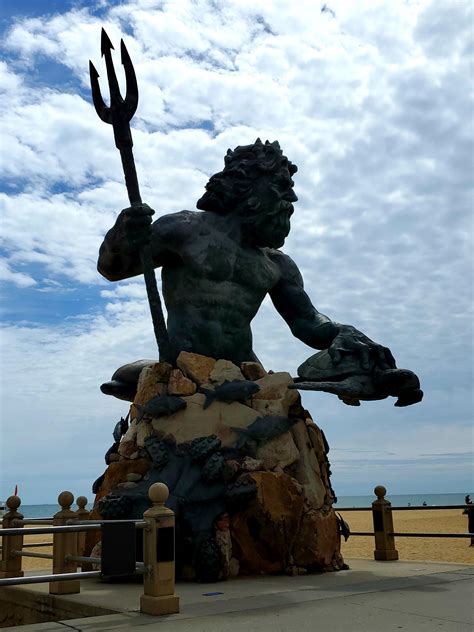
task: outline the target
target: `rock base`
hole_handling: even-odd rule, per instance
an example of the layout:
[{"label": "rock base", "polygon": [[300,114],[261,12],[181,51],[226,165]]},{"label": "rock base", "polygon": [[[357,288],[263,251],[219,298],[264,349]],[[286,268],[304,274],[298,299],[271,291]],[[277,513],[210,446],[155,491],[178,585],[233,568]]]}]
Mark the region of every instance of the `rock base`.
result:
[{"label": "rock base", "polygon": [[[166,483],[171,491],[167,504],[176,513],[176,553],[178,578],[214,581],[238,574],[287,573],[294,574],[325,570],[338,570],[345,567],[340,551],[340,527],[332,505],[335,499],[331,488],[327,444],[322,431],[302,407],[298,392],[287,387],[293,380],[288,373],[266,373],[259,363],[246,362],[239,368],[230,362],[182,352],[175,367],[162,363],[152,364],[141,371],[136,398],[130,408],[131,423],[128,429],[107,453],[108,468],[95,484],[97,495],[92,517],[113,518],[140,518],[150,504],[147,493],[149,486],[158,481]],[[186,406],[173,414],[156,413],[149,401],[158,396],[184,400]],[[228,397],[229,383],[236,398]],[[94,544],[93,537],[89,537],[89,548]]]}]

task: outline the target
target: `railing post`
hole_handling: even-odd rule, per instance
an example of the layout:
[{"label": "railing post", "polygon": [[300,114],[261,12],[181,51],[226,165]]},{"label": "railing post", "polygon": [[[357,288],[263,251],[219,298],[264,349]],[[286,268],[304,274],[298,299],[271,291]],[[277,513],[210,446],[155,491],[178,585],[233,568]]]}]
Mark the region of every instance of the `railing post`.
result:
[{"label": "railing post", "polygon": [[[22,564],[22,557],[14,555],[13,551],[17,550],[21,551],[23,547],[23,535],[14,535],[12,536],[3,536],[2,555],[2,559],[0,567],[0,578],[5,579],[19,577],[23,577]],[[16,511],[21,504],[21,499],[17,496],[11,496],[7,499],[6,504],[9,510],[4,516],[2,522],[2,527],[7,528],[18,527],[12,523],[15,520],[21,520],[24,516],[20,513]]]},{"label": "railing post", "polygon": [[[77,562],[65,560],[67,555],[78,556],[78,532],[70,532],[68,533],[53,533],[53,574],[72,573],[77,572]],[[70,508],[74,500],[73,494],[68,491],[64,491],[58,495],[58,502],[62,509],[53,516],[53,526],[66,524],[69,519],[77,519],[76,512],[72,511]],[[54,581],[49,583],[49,594],[72,594],[80,592],[80,581],[73,580],[69,581]]]},{"label": "railing post", "polygon": [[376,486],[374,492],[377,498],[372,504],[373,523],[374,527],[375,542],[374,559],[384,561],[395,560],[399,559],[398,551],[395,548],[395,540],[392,534],[394,530],[393,525],[393,520],[391,503],[385,499],[386,489],[384,486]]},{"label": "railing post", "polygon": [[[79,496],[76,501],[78,508],[75,512],[77,520],[81,521],[89,518],[89,511],[85,508],[87,504],[88,500],[85,496]],[[85,556],[86,533],[85,531],[78,533],[78,556]],[[78,565],[82,568],[83,563],[81,561]]]},{"label": "railing post", "polygon": [[174,553],[175,545],[174,541],[175,519],[174,512],[164,505],[169,495],[169,491],[166,485],[162,483],[155,483],[149,487],[149,497],[154,505],[144,513],[144,519],[147,523],[144,532],[144,560],[146,571],[144,578],[144,593],[140,598],[140,610],[144,613],[152,615],[159,615],[179,613],[179,597],[174,593],[175,583],[175,557]]}]

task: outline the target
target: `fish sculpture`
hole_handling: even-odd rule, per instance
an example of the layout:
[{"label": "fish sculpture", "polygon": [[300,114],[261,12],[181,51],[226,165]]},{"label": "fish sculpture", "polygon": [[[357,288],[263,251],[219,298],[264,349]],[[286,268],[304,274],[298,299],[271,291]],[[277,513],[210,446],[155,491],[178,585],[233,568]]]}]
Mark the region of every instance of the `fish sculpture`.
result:
[{"label": "fish sculpture", "polygon": [[115,442],[107,451],[104,456],[105,461],[106,465],[110,465],[111,460],[110,458],[112,454],[116,454],[118,451],[119,446],[119,442]]},{"label": "fish sculpture", "polygon": [[253,381],[245,380],[235,380],[233,381],[227,381],[213,390],[202,388],[200,390],[206,397],[203,407],[205,410],[216,400],[228,403],[231,403],[235,401],[243,403],[260,390],[260,386]]},{"label": "fish sculpture", "polygon": [[92,493],[97,494],[100,490],[102,484],[105,478],[105,472],[95,480],[92,486]]},{"label": "fish sculpture", "polygon": [[340,513],[336,513],[337,520],[339,525],[339,531],[342,536],[343,536],[345,541],[349,539],[351,532],[350,526],[342,517]]},{"label": "fish sculpture", "polygon": [[113,433],[113,437],[115,442],[120,442],[121,438],[127,431],[129,426],[128,421],[128,414],[126,418],[122,417],[117,423],[115,426]]},{"label": "fish sculpture", "polygon": [[144,416],[155,418],[165,416],[169,416],[186,407],[187,405],[186,401],[180,397],[176,396],[163,396],[155,396],[144,405],[135,404],[135,408],[140,412],[136,420],[137,423],[141,421]]},{"label": "fish sculpture", "polygon": [[288,431],[297,420],[292,420],[285,416],[273,415],[258,417],[255,421],[246,428],[232,427],[233,431],[240,435],[236,447],[239,449],[243,448],[249,441],[257,445],[263,444],[276,437]]}]

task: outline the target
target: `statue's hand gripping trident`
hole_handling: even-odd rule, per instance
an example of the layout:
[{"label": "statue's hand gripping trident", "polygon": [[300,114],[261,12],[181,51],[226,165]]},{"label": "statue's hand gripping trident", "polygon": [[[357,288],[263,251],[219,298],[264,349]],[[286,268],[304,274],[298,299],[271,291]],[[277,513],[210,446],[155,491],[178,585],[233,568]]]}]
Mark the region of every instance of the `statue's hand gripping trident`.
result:
[{"label": "statue's hand gripping trident", "polygon": [[[142,205],[132,148],[133,142],[129,123],[135,113],[138,103],[138,88],[135,72],[130,57],[122,39],[121,42],[121,62],[124,67],[126,79],[126,95],[124,100],[121,95],[110,51],[114,48],[104,29],[102,29],[101,38],[101,54],[105,57],[110,94],[110,107],[106,106],[102,98],[98,79],[99,74],[90,60],[89,65],[93,102],[98,115],[101,120],[113,126],[116,147],[119,149],[130,203],[132,207],[138,207]],[[169,345],[169,340],[156,281],[150,247],[147,243],[140,246],[140,258],[143,270],[156,341],[159,349],[160,360],[166,360],[170,358]]]}]

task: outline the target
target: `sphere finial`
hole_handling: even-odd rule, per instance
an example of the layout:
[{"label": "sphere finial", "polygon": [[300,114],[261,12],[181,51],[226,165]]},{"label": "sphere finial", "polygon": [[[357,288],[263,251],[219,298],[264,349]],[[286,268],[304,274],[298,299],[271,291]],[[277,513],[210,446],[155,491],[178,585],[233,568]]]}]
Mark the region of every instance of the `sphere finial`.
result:
[{"label": "sphere finial", "polygon": [[16,511],[21,504],[21,498],[15,495],[12,495],[7,499],[6,504],[7,506],[10,511]]},{"label": "sphere finial", "polygon": [[67,491],[64,491],[59,494],[58,499],[58,503],[61,507],[63,509],[69,509],[72,504],[74,500],[74,496],[71,492]]},{"label": "sphere finial", "polygon": [[87,497],[83,496],[79,496],[76,500],[77,505],[80,510],[85,510],[88,500]]},{"label": "sphere finial", "polygon": [[381,485],[379,485],[374,488],[374,492],[378,499],[379,500],[380,500],[384,499],[385,495],[386,495],[387,491],[385,487]]},{"label": "sphere finial", "polygon": [[169,489],[164,483],[158,482],[150,486],[148,493],[149,497],[153,504],[157,504],[162,505],[165,503],[169,496]]}]

